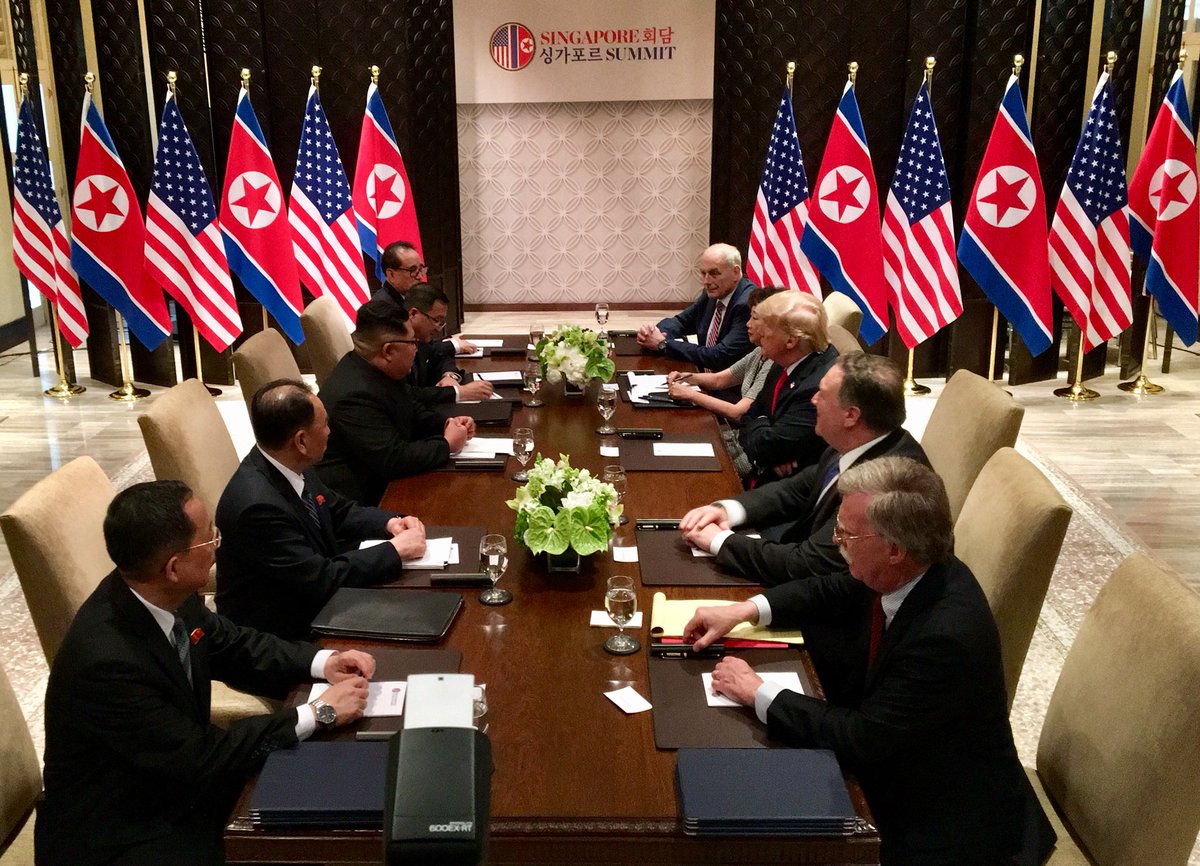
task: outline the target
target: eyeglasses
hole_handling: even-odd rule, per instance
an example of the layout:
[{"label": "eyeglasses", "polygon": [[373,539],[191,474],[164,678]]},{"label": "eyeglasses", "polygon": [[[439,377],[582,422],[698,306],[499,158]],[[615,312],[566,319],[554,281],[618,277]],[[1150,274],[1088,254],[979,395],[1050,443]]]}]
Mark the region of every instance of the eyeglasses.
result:
[{"label": "eyeglasses", "polygon": [[442,316],[434,317],[414,306],[413,309],[418,313],[436,324],[438,328],[444,328],[446,324],[446,317]]},{"label": "eyeglasses", "polygon": [[222,537],[219,528],[214,527],[214,537],[207,541],[192,545],[183,549],[183,553],[199,548],[206,547],[212,544],[214,551],[220,547]]},{"label": "eyeglasses", "polygon": [[838,545],[842,545],[855,540],[872,537],[880,537],[879,534],[874,533],[856,534],[848,534],[842,524],[836,522],[832,537],[833,542]]},{"label": "eyeglasses", "polygon": [[406,267],[401,267],[394,269],[409,273],[411,276],[416,277],[429,270],[426,264],[422,262],[412,266]]}]

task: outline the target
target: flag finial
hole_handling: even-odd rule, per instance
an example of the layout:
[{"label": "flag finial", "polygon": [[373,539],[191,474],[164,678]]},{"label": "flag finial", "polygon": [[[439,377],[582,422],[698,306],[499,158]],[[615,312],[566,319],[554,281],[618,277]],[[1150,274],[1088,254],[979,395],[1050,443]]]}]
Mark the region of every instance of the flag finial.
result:
[{"label": "flag finial", "polygon": [[381,68],[377,65],[370,65],[369,69],[372,84],[378,85]]},{"label": "flag finial", "polygon": [[1111,76],[1117,57],[1117,53],[1114,51],[1109,51],[1106,56],[1105,73]]},{"label": "flag finial", "polygon": [[320,89],[319,88],[319,81],[322,70],[322,67],[315,65],[311,67],[311,80],[313,87]]},{"label": "flag finial", "polygon": [[1019,78],[1021,69],[1025,62],[1023,55],[1015,54],[1013,60],[1012,74]]},{"label": "flag finial", "polygon": [[849,74],[849,81],[853,86],[856,82],[856,77],[859,65],[856,61],[852,61],[848,64]]},{"label": "flag finial", "polygon": [[925,79],[927,83],[931,84],[934,67],[936,66],[936,59],[932,55],[925,58]]},{"label": "flag finial", "polygon": [[1187,56],[1187,52],[1185,48],[1181,46],[1179,53],[1178,64],[1178,69],[1182,70],[1185,64]]},{"label": "flag finial", "polygon": [[794,73],[796,68],[796,63],[793,61],[789,61],[786,68],[786,86],[789,93],[791,92],[793,84]]},{"label": "flag finial", "polygon": [[251,73],[248,68],[241,68],[240,75],[241,89],[249,92]]},{"label": "flag finial", "polygon": [[93,91],[94,85],[96,78],[95,74],[89,71],[85,74],[84,78],[86,91],[90,95]]},{"label": "flag finial", "polygon": [[29,73],[21,73],[18,78],[20,94],[21,99],[23,100],[28,97],[28,91]]},{"label": "flag finial", "polygon": [[176,84],[178,76],[176,71],[172,70],[167,72],[167,83],[168,89],[172,95],[176,95]]}]

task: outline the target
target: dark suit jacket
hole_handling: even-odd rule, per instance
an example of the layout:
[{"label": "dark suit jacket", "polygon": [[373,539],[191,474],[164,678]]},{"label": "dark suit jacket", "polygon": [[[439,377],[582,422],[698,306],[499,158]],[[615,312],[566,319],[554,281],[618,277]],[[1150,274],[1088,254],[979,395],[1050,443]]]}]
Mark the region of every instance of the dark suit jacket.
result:
[{"label": "dark suit jacket", "polygon": [[[663,348],[667,357],[690,362],[702,370],[721,371],[748,353],[752,348],[746,328],[749,318],[748,295],[756,286],[744,276],[727,297],[728,303],[721,322],[717,343],[711,347],[704,346],[716,304],[703,291],[692,304],[675,316],[661,320],[656,326],[669,337]],[[683,339],[689,333],[697,336],[700,345],[695,345]],[[738,395],[730,402],[736,402]]]},{"label": "dark suit jacket", "polygon": [[[720,565],[755,578],[770,586],[815,575],[843,572],[847,568],[832,537],[840,502],[836,484],[820,497],[828,469],[841,457],[834,449],[828,447],[818,462],[790,477],[740,495],[737,500],[747,511],[747,525],[763,528],[787,523],[774,532],[766,530],[762,540],[735,534],[725,539],[717,556]],[[929,461],[919,443],[902,428],[894,431],[858,458],[855,464],[885,456],[909,457],[927,465]],[[783,540],[767,540],[770,535]]]},{"label": "dark suit jacket", "polygon": [[442,418],[414,399],[405,383],[392,380],[353,351],[341,359],[318,394],[328,413],[331,433],[325,456],[315,469],[325,483],[342,494],[362,504],[378,504],[390,480],[430,471],[445,465],[450,457],[449,444],[442,435],[444,423]]},{"label": "dark suit jacket", "polygon": [[[45,704],[45,795],[36,820],[37,863],[49,866],[106,863],[222,863],[220,835],[236,794],[273,749],[295,745],[295,709],[236,721],[226,731],[209,723],[210,683],[214,677],[242,690],[279,696],[296,683],[308,679],[316,648],[308,644],[293,644],[240,627],[208,611],[195,595],[178,609],[193,637],[190,656],[194,686],[189,684],[179,658],[155,620],[116,572],[104,579],[79,610],[52,664]],[[170,852],[170,859],[150,859],[146,851]]]},{"label": "dark suit jacket", "polygon": [[1027,797],[1032,795],[1017,757],[1009,724],[998,633],[984,594],[966,565],[952,557],[928,570],[903,603],[883,637],[873,669],[866,666],[872,592],[849,575],[821,576],[768,590],[773,625],[806,629],[814,622],[833,623],[855,634],[844,682],[831,682],[841,698],[827,702],[786,690],[777,696],[768,710],[768,735],[791,746],[833,749],[844,769],[858,776],[881,831],[883,864],[954,865],[1009,862],[1026,833],[1043,829],[1028,824]]},{"label": "dark suit jacket", "polygon": [[404,381],[410,386],[410,392],[416,400],[427,405],[455,402],[457,396],[454,387],[440,386],[436,385],[446,373],[454,373],[459,376],[460,381],[467,381],[466,374],[455,364],[455,351],[451,341],[438,341],[419,345],[411,371]]},{"label": "dark suit jacket", "polygon": [[313,618],[340,586],[369,586],[398,575],[402,563],[392,544],[380,544],[358,551],[361,540],[387,537],[386,524],[395,513],[358,505],[325,486],[312,470],[305,473],[306,487],[315,495],[322,529],[315,528],[304,505],[286,479],[255,446],[244,459],[223,493],[214,517],[223,539],[216,553],[217,575],[216,603],[221,613],[236,622],[292,640],[308,636]]},{"label": "dark suit jacket", "polygon": [[831,343],[824,351],[811,353],[799,363],[787,378],[775,400],[775,390],[785,369],[775,362],[763,387],[742,420],[738,434],[741,447],[757,469],[749,481],[761,485],[778,479],[773,467],[795,460],[802,468],[815,463],[828,446],[815,431],[816,410],[811,401],[823,377],[839,356],[836,349]]},{"label": "dark suit jacket", "polygon": [[408,313],[408,305],[405,297],[393,288],[385,280],[380,289],[376,290],[372,295],[371,300],[385,300],[401,308],[404,312],[406,317]]}]

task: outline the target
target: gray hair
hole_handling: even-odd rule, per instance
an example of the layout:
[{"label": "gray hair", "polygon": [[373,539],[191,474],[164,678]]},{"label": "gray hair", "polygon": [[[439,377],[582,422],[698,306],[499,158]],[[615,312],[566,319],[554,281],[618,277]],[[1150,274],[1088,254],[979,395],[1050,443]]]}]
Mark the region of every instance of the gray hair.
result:
[{"label": "gray hair", "polygon": [[722,264],[728,267],[742,267],[742,257],[739,250],[735,246],[724,243],[716,243],[707,248],[706,252],[712,252],[718,255]]},{"label": "gray hair", "polygon": [[857,464],[839,477],[838,488],[842,498],[861,493],[872,497],[867,509],[867,518],[872,528],[886,540],[904,549],[915,562],[926,566],[941,561],[952,553],[954,544],[953,527],[945,486],[940,478],[932,469],[910,458],[896,457],[883,457]]}]

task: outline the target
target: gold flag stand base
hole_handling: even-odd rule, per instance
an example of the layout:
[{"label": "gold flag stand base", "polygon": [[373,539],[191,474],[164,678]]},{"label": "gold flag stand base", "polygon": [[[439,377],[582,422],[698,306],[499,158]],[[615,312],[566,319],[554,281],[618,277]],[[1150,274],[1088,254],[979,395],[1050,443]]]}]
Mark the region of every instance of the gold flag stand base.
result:
[{"label": "gold flag stand base", "polygon": [[52,387],[43,391],[44,396],[53,397],[59,399],[70,399],[86,391],[86,387],[76,384],[72,384],[65,381],[61,381]]},{"label": "gold flag stand base", "polygon": [[930,393],[931,389],[915,381],[913,377],[914,363],[914,349],[909,349],[908,356],[907,375],[903,383],[903,393],[905,397],[926,395]]},{"label": "gold flag stand base", "polygon": [[146,389],[134,387],[131,383],[126,381],[120,389],[112,392],[108,395],[110,400],[122,402],[135,402],[148,396],[151,393]]},{"label": "gold flag stand base", "polygon": [[116,312],[116,326],[118,337],[119,356],[121,364],[123,379],[122,387],[108,395],[109,399],[114,401],[131,403],[149,396],[150,392],[145,389],[135,387],[132,383],[131,364],[128,345],[126,338],[124,320],[120,312]]},{"label": "gold flag stand base", "polygon": [[1077,382],[1069,387],[1056,389],[1052,392],[1055,396],[1076,402],[1093,400],[1099,397],[1099,393],[1084,386]]},{"label": "gold flag stand base", "polygon": [[1123,382],[1118,384],[1118,389],[1138,396],[1158,394],[1163,392],[1165,388],[1150,381],[1144,374],[1140,374],[1137,379],[1131,382]]}]

